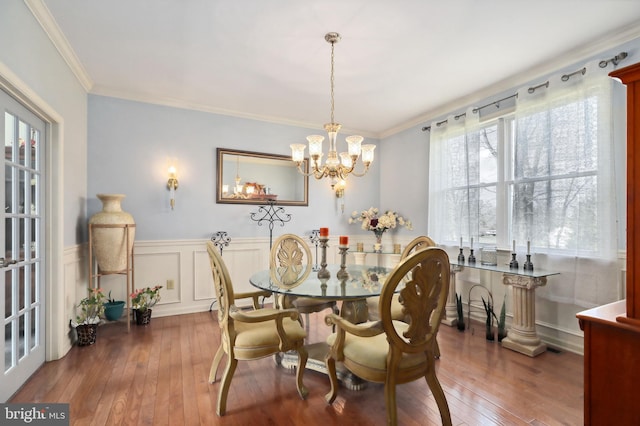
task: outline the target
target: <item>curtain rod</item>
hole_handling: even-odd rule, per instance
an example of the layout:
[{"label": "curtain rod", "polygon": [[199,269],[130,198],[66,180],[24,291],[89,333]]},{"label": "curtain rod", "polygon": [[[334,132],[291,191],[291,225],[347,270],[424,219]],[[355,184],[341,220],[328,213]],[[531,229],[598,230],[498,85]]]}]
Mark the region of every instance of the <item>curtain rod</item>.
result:
[{"label": "curtain rod", "polygon": [[[622,52],[607,60],[603,60],[598,63],[601,68],[605,68],[610,63],[616,65],[628,56],[627,52]],[[506,97],[479,107],[473,108],[472,112],[476,113],[485,108],[494,105],[499,107],[499,103],[501,102],[518,96],[516,92],[515,94]],[[579,74],[585,75],[586,71],[586,66],[580,69],[571,73],[562,75],[561,80],[564,82],[568,81],[572,76]],[[544,83],[527,88],[529,93],[533,93],[538,89],[543,87],[548,88],[549,84],[548,80]],[[431,131],[431,126],[423,126],[421,131]],[[436,123],[438,127],[443,124],[447,123],[447,119]],[[466,116],[466,112],[453,117],[457,120],[462,116]]]}]

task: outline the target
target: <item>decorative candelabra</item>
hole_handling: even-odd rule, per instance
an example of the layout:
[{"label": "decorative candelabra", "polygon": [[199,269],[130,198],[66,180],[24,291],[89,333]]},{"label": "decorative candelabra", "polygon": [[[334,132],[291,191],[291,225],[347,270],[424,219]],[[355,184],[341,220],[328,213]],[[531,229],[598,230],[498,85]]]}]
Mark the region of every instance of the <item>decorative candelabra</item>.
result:
[{"label": "decorative candelabra", "polygon": [[[272,239],[274,223],[279,221],[281,226],[285,226],[283,225],[291,220],[291,214],[286,214],[283,207],[274,207],[276,200],[271,199],[267,200],[268,206],[260,206],[257,212],[250,213],[250,218],[258,223],[258,226],[262,226],[262,222],[265,221],[269,222],[270,238],[270,250],[272,246]],[[263,216],[258,217],[259,213]]]},{"label": "decorative candelabra", "polygon": [[349,275],[347,271],[346,270],[346,256],[348,251],[348,247],[339,247],[340,254],[341,258],[340,269],[337,274],[337,278],[341,280],[345,280],[347,279]]},{"label": "decorative candelabra", "polygon": [[330,272],[326,268],[327,264],[326,259],[326,252],[328,240],[328,237],[319,237],[319,239],[321,250],[321,267],[316,276],[320,279],[326,279],[330,278]]},{"label": "decorative candelabra", "polygon": [[223,248],[228,246],[230,242],[230,238],[225,231],[219,231],[212,235],[211,241],[215,244],[214,245],[219,248],[220,254],[222,257]]},{"label": "decorative candelabra", "polygon": [[459,264],[460,263],[464,263],[465,261],[465,257],[463,253],[463,247],[460,247],[460,251],[457,258]]},{"label": "decorative candelabra", "polygon": [[318,271],[318,257],[319,235],[319,229],[315,229],[311,231],[310,240],[310,242],[315,245],[315,264],[312,269],[314,271]]},{"label": "decorative candelabra", "polygon": [[516,258],[516,254],[514,251],[512,254],[512,260],[511,260],[509,265],[510,269],[514,269],[517,270],[519,266],[518,262]]}]

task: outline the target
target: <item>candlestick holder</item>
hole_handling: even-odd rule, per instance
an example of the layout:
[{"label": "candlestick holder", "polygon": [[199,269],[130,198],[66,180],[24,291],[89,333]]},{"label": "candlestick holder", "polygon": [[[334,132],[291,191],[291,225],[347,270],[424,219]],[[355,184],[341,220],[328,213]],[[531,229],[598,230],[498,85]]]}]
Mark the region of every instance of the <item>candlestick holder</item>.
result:
[{"label": "candlestick holder", "polygon": [[327,264],[326,259],[326,251],[327,247],[328,239],[327,237],[320,237],[319,239],[321,250],[321,267],[316,276],[320,279],[326,278],[330,278],[330,272],[326,268]]},{"label": "candlestick holder", "polygon": [[471,264],[475,264],[476,262],[476,257],[474,255],[474,249],[470,249],[470,253],[468,259],[468,263]]},{"label": "candlestick holder", "polygon": [[523,269],[526,271],[533,271],[534,269],[533,263],[531,261],[531,254],[527,254],[526,256],[526,260],[523,266]]},{"label": "candlestick holder", "polygon": [[464,263],[465,261],[465,257],[463,253],[463,249],[464,248],[460,247],[460,251],[458,256],[457,259],[459,263]]},{"label": "candlestick holder", "polygon": [[509,265],[510,269],[514,269],[517,270],[519,266],[518,262],[516,258],[516,252],[512,253],[512,260],[511,260]]},{"label": "candlestick holder", "polygon": [[476,263],[476,258],[473,254],[473,249],[469,249],[469,263]]},{"label": "candlestick holder", "polygon": [[340,254],[341,258],[340,270],[337,273],[337,278],[341,280],[346,280],[349,276],[347,271],[346,270],[346,256],[348,249],[348,247],[339,247]]}]

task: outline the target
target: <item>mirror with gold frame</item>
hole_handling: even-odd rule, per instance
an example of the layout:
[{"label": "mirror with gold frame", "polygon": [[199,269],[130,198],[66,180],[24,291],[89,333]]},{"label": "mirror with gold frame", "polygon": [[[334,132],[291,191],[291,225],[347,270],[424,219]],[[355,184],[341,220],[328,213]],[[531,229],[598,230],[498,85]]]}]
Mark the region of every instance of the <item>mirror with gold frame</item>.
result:
[{"label": "mirror with gold frame", "polygon": [[[261,205],[273,200],[277,205],[308,206],[308,177],[299,172],[296,165],[289,156],[248,151],[217,148],[217,171],[216,202],[220,203]],[[304,160],[303,171],[308,171],[308,159]]]}]

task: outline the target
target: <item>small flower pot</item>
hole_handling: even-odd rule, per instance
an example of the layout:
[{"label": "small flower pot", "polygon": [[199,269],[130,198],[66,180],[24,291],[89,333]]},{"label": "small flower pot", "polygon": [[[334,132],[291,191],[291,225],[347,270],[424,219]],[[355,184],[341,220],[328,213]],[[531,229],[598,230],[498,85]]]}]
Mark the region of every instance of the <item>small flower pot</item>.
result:
[{"label": "small flower pot", "polygon": [[104,303],[104,314],[107,320],[111,321],[115,321],[121,318],[124,309],[125,303],[124,301],[117,301],[115,302],[110,302]]},{"label": "small flower pot", "polygon": [[81,324],[76,327],[77,338],[77,342],[78,346],[86,346],[94,344],[96,342],[97,332],[97,324]]},{"label": "small flower pot", "polygon": [[146,325],[150,323],[151,315],[152,313],[152,309],[147,309],[143,311],[135,309],[134,312],[135,321],[137,325]]}]

